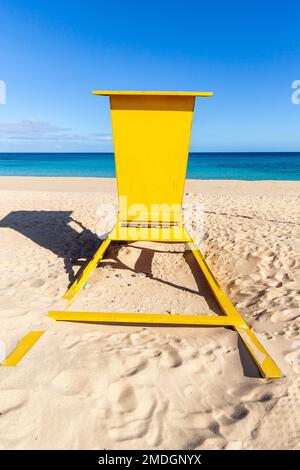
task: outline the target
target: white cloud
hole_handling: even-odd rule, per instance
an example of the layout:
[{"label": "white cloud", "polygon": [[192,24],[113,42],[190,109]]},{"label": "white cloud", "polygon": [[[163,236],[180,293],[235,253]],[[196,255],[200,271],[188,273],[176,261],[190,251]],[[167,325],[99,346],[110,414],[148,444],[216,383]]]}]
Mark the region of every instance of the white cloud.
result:
[{"label": "white cloud", "polygon": [[56,126],[46,122],[35,120],[24,120],[13,123],[0,123],[0,141],[8,143],[9,142],[17,142],[21,143],[38,141],[43,142],[50,142],[55,141],[56,145],[73,142],[87,143],[92,142],[103,142],[112,141],[112,136],[108,134],[86,133],[75,133],[70,129]]}]

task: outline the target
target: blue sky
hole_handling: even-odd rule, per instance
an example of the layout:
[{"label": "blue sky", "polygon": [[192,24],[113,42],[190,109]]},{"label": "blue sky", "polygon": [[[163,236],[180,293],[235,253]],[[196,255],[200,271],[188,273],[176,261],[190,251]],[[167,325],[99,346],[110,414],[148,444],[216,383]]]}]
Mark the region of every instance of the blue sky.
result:
[{"label": "blue sky", "polygon": [[300,106],[292,103],[292,81],[300,79],[300,4],[298,0],[289,2],[259,1],[244,2],[236,1],[134,1],[80,1],[0,0],[0,79],[6,83],[6,105],[0,105],[0,151],[112,151],[112,143],[108,99],[90,95],[92,89],[117,89],[215,91],[215,97],[198,101],[194,120],[191,147],[191,151],[300,151]]}]

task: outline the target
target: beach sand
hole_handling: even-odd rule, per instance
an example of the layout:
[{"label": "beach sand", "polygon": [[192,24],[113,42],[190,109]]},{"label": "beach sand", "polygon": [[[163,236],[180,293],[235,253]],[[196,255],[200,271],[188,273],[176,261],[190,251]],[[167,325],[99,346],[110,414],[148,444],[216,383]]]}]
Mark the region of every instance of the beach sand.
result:
[{"label": "beach sand", "polygon": [[[285,375],[284,379],[267,381],[260,378],[252,360],[245,351],[234,331],[224,328],[142,327],[56,322],[47,317],[48,309],[65,309],[66,303],[60,299],[77,271],[93,253],[99,243],[97,236],[109,229],[112,221],[107,212],[116,201],[115,180],[90,178],[56,178],[0,177],[0,250],[1,260],[0,283],[1,299],[0,352],[9,354],[29,330],[47,331],[16,367],[0,367],[0,449],[277,449],[300,448],[300,182],[187,181],[185,203],[190,206],[204,208],[204,236],[200,244],[211,267],[222,286]],[[184,254],[184,246],[146,243],[130,243],[113,245],[73,304],[74,310],[118,311],[205,314],[220,312],[188,251]]]}]

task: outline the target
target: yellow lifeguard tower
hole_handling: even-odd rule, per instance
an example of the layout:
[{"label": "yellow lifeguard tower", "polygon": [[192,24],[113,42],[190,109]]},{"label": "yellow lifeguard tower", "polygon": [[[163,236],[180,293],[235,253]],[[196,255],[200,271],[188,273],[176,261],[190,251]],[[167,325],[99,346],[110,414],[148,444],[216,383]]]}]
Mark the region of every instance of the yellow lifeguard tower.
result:
[{"label": "yellow lifeguard tower", "polygon": [[48,315],[55,320],[112,323],[158,324],[232,327],[237,331],[257,365],[264,378],[278,378],[283,375],[231,302],[215,278],[199,250],[185,229],[181,212],[192,122],[196,97],[208,97],[213,95],[209,92],[156,92],[134,91],[93,91],[95,95],[109,96],[113,133],[119,205],[118,217],[115,228],[102,243],[92,259],[63,297],[70,302],[85,284],[89,276],[97,266],[111,242],[144,240],[166,242],[187,243],[192,251],[204,276],[224,315],[192,315],[180,314],[168,315],[156,313],[137,313],[50,311]]}]

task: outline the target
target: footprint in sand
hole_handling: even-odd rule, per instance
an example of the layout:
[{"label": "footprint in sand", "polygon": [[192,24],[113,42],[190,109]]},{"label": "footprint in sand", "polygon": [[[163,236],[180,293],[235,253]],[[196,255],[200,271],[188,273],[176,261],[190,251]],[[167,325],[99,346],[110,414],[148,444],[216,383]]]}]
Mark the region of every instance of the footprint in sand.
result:
[{"label": "footprint in sand", "polygon": [[19,409],[26,404],[28,400],[28,396],[27,395],[24,391],[20,390],[3,390],[0,394],[0,415],[2,419],[6,414]]},{"label": "footprint in sand", "polygon": [[299,308],[289,308],[291,309],[286,309],[279,311],[275,312],[271,317],[271,321],[276,323],[277,322],[289,321],[294,320],[300,316],[300,312]]},{"label": "footprint in sand", "polygon": [[168,368],[173,368],[178,367],[182,364],[182,360],[180,355],[178,351],[175,347],[168,345],[165,350],[161,354],[159,363],[159,367]]},{"label": "footprint in sand", "polygon": [[120,382],[116,382],[111,384],[109,388],[109,398],[116,408],[115,409],[121,413],[127,413],[131,412],[137,408],[137,400],[135,392],[133,387],[128,384]]},{"label": "footprint in sand", "polygon": [[106,420],[106,426],[109,435],[113,440],[118,442],[127,440],[140,439],[145,435],[150,446],[156,446],[160,444],[162,437],[161,433],[162,425],[162,417],[163,413],[166,408],[166,402],[162,399],[157,397],[157,391],[154,387],[150,387],[133,385],[125,379],[114,382],[108,388],[107,398],[99,402],[99,406],[103,411],[103,415]]},{"label": "footprint in sand", "polygon": [[224,357],[222,351],[222,347],[215,342],[211,342],[206,344],[200,348],[200,353],[202,360],[202,362],[211,375],[222,375],[224,368]]},{"label": "footprint in sand", "polygon": [[19,448],[26,448],[29,437],[33,431],[32,424],[34,417],[28,420],[24,419],[29,402],[29,396],[25,390],[8,389],[10,390],[4,390],[0,392],[0,437],[1,435],[0,449]]},{"label": "footprint in sand", "polygon": [[279,332],[282,336],[282,334],[284,335],[286,339],[290,340],[295,339],[295,340],[299,339],[299,332],[300,328],[298,324],[293,322],[292,322],[289,324],[284,326],[283,330]]},{"label": "footprint in sand", "polygon": [[[300,381],[298,378],[288,389],[288,394],[279,399],[273,408],[268,413],[267,419],[261,421],[261,424],[255,437],[258,440],[253,440],[250,448],[257,449],[271,450],[274,449],[299,449],[300,433],[300,417],[299,413],[300,401]],[[282,423],[284,418],[285,425],[284,430]]]},{"label": "footprint in sand", "polygon": [[188,384],[184,389],[184,394],[187,399],[188,399],[189,403],[189,411],[194,411],[200,413],[211,413],[213,409],[212,405],[209,400],[209,399],[203,391],[194,385],[192,384]]},{"label": "footprint in sand", "polygon": [[147,354],[147,348],[145,351],[139,350],[135,350],[132,348],[124,346],[117,349],[117,351],[115,347],[109,345],[105,345],[102,349],[103,353],[107,354],[115,372],[119,377],[128,377],[133,376],[147,367],[149,354]]},{"label": "footprint in sand", "polygon": [[[219,422],[209,413],[196,411],[191,411],[189,407],[179,407],[172,405],[169,414],[167,417],[167,425],[172,431],[172,437],[174,442],[180,443],[180,448],[189,449],[203,448],[208,441],[214,443],[222,437],[219,432]],[[222,441],[222,446],[226,445],[226,441]]]},{"label": "footprint in sand", "polygon": [[11,318],[15,317],[19,317],[24,315],[28,313],[28,310],[23,308],[16,307],[12,307],[10,308],[3,308],[1,311],[2,318],[3,317]]},{"label": "footprint in sand", "polygon": [[50,385],[54,389],[58,392],[63,395],[68,395],[85,394],[87,390],[89,383],[89,372],[85,370],[77,369],[74,368],[62,371],[53,379]]},{"label": "footprint in sand", "polygon": [[42,287],[45,283],[46,282],[42,279],[36,279],[30,283],[30,286],[34,288],[38,288]]},{"label": "footprint in sand", "polygon": [[147,366],[147,359],[142,357],[139,355],[133,355],[127,354],[129,355],[125,356],[123,364],[124,364],[124,368],[122,374],[121,372],[121,376],[128,377],[136,374],[142,370]]},{"label": "footprint in sand", "polygon": [[285,355],[285,360],[290,364],[294,366],[299,366],[300,364],[300,340],[297,340],[293,342],[292,347],[292,351]]}]

